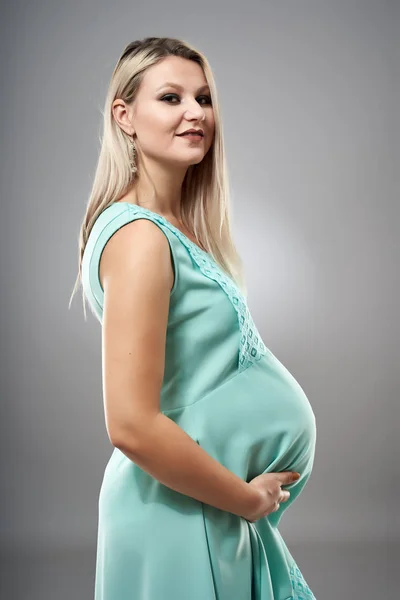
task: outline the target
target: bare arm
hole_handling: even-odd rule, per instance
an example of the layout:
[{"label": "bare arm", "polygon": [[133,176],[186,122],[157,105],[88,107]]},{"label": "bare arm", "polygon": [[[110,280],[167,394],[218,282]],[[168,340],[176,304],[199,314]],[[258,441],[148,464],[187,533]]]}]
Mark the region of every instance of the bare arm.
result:
[{"label": "bare arm", "polygon": [[205,451],[181,428],[169,418],[161,413],[151,422],[146,423],[147,431],[145,436],[135,444],[133,435],[127,435],[118,445],[122,452],[140,467],[162,483],[176,491],[226,511],[242,516],[256,510],[260,500],[257,491],[213,458]]},{"label": "bare arm", "polygon": [[114,234],[106,245],[101,258],[100,277],[104,290],[103,335],[103,384],[106,424],[111,442],[142,469],[171,489],[218,508],[241,516],[256,509],[259,502],[258,491],[210,456],[180,427],[160,411],[160,396],[165,364],[165,350],[170,291],[174,278],[168,241],[156,224],[146,220],[137,220],[126,225]]}]

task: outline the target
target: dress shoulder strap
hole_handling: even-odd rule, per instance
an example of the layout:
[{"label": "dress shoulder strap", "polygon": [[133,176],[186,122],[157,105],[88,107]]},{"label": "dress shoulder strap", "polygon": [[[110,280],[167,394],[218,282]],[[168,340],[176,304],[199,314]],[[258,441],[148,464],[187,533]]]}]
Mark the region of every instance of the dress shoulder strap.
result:
[{"label": "dress shoulder strap", "polygon": [[121,202],[115,202],[100,213],[90,232],[85,249],[82,262],[82,283],[84,293],[95,316],[101,322],[103,313],[104,293],[99,276],[100,258],[107,243],[114,233],[127,224],[138,219],[144,219],[151,220],[161,229],[168,239],[171,253],[171,259],[174,272],[174,282],[171,295],[175,292],[178,280],[178,262],[176,245],[179,243],[175,235],[158,219],[156,214],[139,206]]}]

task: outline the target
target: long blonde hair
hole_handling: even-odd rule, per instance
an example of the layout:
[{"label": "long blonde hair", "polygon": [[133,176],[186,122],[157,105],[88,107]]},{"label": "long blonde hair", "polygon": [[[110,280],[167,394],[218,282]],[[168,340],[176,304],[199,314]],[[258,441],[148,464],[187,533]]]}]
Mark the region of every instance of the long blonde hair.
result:
[{"label": "long blonde hair", "polygon": [[[245,296],[246,290],[242,260],[236,249],[232,238],[230,226],[230,206],[229,187],[223,139],[222,125],[216,87],[211,68],[205,56],[186,42],[177,39],[149,37],[129,44],[122,53],[113,71],[106,98],[103,116],[103,133],[98,161],[92,188],[79,234],[78,274],[68,307],[82,279],[82,260],[89,235],[94,223],[102,211],[125,195],[132,185],[137,175],[132,175],[130,160],[130,139],[120,127],[113,116],[112,105],[115,99],[119,98],[130,104],[135,98],[146,70],[168,56],[177,56],[196,62],[201,66],[210,89],[214,115],[215,131],[213,143],[203,160],[198,164],[189,166],[182,184],[181,199],[182,222],[193,231],[203,247],[236,283]],[[82,285],[83,307],[86,320],[85,295]]]}]

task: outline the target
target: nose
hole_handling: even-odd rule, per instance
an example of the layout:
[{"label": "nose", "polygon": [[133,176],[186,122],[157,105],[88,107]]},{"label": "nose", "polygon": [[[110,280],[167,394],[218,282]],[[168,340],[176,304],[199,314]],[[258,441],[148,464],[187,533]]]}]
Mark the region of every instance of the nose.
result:
[{"label": "nose", "polygon": [[205,118],[205,112],[202,106],[195,100],[194,99],[191,103],[190,108],[187,108],[186,113],[188,119],[190,120],[190,114],[193,115],[191,118],[199,121],[203,121]]}]

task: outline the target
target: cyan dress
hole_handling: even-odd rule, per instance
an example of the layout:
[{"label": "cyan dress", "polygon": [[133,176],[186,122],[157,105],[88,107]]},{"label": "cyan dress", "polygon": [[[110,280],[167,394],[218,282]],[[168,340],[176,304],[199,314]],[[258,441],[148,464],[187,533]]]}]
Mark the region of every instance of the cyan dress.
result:
[{"label": "cyan dress", "polygon": [[147,209],[128,203],[119,202],[111,205],[99,215],[90,234],[83,258],[82,271],[83,288],[95,316],[102,322],[104,294],[99,279],[100,256],[108,240],[119,228],[136,219],[150,219],[163,231],[169,241],[175,276],[171,293],[166,342],[166,362],[159,409],[177,424],[208,453],[226,467],[247,482],[264,472],[297,471],[302,475],[298,481],[282,488],[291,491],[290,499],[280,504],[280,509],[253,523],[170,489],[151,476],[115,448],[106,466],[100,491],[95,590],[95,600],[316,600],[278,530],[280,518],[302,491],[312,471],[316,439],[315,416],[303,389],[283,365],[265,345],[252,319],[245,299],[234,282],[210,256],[162,216]]}]

